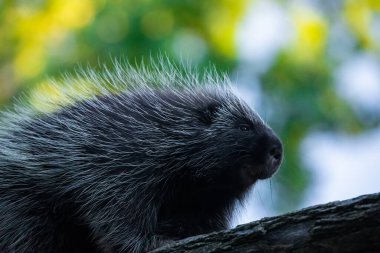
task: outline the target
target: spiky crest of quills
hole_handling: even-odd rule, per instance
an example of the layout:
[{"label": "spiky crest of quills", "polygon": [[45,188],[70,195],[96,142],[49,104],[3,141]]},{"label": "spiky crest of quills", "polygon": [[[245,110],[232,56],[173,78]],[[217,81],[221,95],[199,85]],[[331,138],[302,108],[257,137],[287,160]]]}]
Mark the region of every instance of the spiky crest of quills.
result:
[{"label": "spiky crest of quills", "polygon": [[35,109],[29,102],[31,94],[23,93],[16,98],[16,103],[13,104],[11,109],[7,108],[0,112],[0,132],[17,127],[18,122],[30,120],[29,117],[33,117],[37,114],[42,114],[57,110],[68,105],[82,101],[90,103],[97,100],[100,97],[120,93],[139,93],[150,94],[158,90],[170,90],[176,93],[180,97],[186,100],[193,98],[187,95],[193,93],[194,91],[207,93],[211,90],[218,93],[225,93],[220,96],[232,96],[231,105],[237,104],[238,106],[242,101],[232,93],[230,79],[225,73],[221,73],[216,70],[215,66],[211,65],[200,73],[199,69],[192,66],[189,62],[175,63],[165,56],[160,55],[157,61],[150,57],[148,65],[142,61],[134,66],[125,59],[113,59],[111,68],[106,65],[102,65],[97,69],[88,66],[78,68],[74,74],[65,74],[60,78],[50,79],[48,85],[60,93],[61,98],[57,100],[49,98],[46,93],[40,94],[35,94],[37,98],[44,101],[44,106],[48,108],[41,111]]}]

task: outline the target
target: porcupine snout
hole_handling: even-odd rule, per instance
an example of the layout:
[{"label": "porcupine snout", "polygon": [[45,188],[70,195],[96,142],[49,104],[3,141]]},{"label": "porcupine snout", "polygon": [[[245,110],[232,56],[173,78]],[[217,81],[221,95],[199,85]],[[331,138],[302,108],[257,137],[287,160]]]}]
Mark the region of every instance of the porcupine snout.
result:
[{"label": "porcupine snout", "polygon": [[262,146],[264,150],[263,151],[264,163],[261,169],[262,170],[259,174],[259,179],[265,179],[270,177],[276,172],[280,165],[282,161],[283,153],[283,146],[280,140],[277,136],[273,131],[269,129],[263,136],[262,139],[263,144]]}]

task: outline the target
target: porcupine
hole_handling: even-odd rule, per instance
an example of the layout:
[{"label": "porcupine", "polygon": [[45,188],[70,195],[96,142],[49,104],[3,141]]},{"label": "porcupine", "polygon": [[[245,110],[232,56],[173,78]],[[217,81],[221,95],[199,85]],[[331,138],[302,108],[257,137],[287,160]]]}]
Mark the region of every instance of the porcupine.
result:
[{"label": "porcupine", "polygon": [[[94,84],[102,93],[61,106],[54,112],[34,114],[27,113],[25,108],[4,113],[0,131],[0,252],[141,252],[148,251],[170,241],[227,228],[233,207],[247,192],[256,181],[271,177],[280,165],[282,158],[282,144],[276,135],[251,108],[232,92],[228,79],[209,72],[198,76],[195,71],[185,70],[173,64],[160,62],[138,67],[117,63],[114,71],[103,70],[99,73],[89,70],[81,77],[85,82]],[[114,88],[124,86],[120,93],[110,92]],[[72,81],[69,77],[64,83]]]}]

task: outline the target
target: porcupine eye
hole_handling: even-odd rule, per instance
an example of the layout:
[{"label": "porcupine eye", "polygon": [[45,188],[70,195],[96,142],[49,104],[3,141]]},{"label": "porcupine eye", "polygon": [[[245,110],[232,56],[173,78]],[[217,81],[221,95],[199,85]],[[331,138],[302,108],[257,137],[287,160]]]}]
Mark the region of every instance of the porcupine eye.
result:
[{"label": "porcupine eye", "polygon": [[250,129],[249,125],[245,124],[240,124],[239,127],[240,130],[243,131],[249,131]]}]

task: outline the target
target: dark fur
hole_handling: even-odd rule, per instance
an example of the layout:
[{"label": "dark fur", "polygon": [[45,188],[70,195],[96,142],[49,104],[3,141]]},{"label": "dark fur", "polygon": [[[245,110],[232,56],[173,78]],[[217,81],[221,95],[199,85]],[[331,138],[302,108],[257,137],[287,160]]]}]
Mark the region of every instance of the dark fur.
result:
[{"label": "dark fur", "polygon": [[[270,177],[278,167],[281,159],[281,144],[275,135],[249,107],[231,93],[228,87],[215,86],[189,90],[176,88],[172,90],[165,88],[154,90],[129,91],[118,95],[111,94],[64,107],[57,112],[20,120],[7,128],[0,138],[0,252],[142,252],[156,247],[168,241],[227,228],[232,209],[236,201],[241,200],[249,188],[256,180]],[[275,162],[268,160],[269,153],[276,156]]]}]

